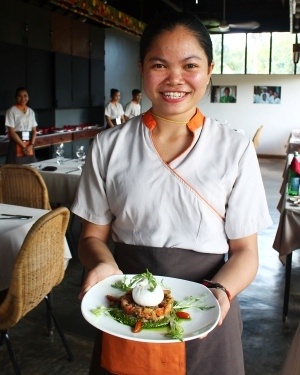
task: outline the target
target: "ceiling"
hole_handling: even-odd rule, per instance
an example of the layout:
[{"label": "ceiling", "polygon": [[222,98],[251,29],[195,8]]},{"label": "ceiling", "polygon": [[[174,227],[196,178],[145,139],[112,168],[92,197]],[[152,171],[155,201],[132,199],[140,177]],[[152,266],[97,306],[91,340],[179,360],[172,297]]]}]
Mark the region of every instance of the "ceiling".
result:
[{"label": "ceiling", "polygon": [[[287,32],[291,31],[290,12],[290,1],[299,1],[297,0],[225,0],[225,19],[231,24],[252,21],[257,21],[261,26],[254,31],[259,32]],[[140,21],[147,23],[157,13],[174,10],[181,11],[179,10],[190,11],[198,15],[202,20],[213,19],[223,21],[223,10],[224,0],[99,0],[104,3]],[[51,1],[43,0],[21,0],[27,3],[31,3],[43,7],[48,6]],[[51,11],[60,11],[59,7],[52,4]],[[231,30],[231,32],[238,31],[242,30]],[[86,22],[92,22],[88,18]]]},{"label": "ceiling", "polygon": [[[260,27],[255,31],[259,32],[270,31],[290,31],[290,21],[289,0],[225,0],[226,6],[225,18],[230,23],[235,23],[251,21],[259,21]],[[221,21],[223,18],[223,0],[198,0],[196,5],[196,0],[107,0],[107,4],[144,22],[147,23],[152,16],[156,13],[160,13],[164,11],[169,11],[173,9],[177,10],[181,9],[186,11],[190,11],[198,15],[202,19],[216,19]]]}]

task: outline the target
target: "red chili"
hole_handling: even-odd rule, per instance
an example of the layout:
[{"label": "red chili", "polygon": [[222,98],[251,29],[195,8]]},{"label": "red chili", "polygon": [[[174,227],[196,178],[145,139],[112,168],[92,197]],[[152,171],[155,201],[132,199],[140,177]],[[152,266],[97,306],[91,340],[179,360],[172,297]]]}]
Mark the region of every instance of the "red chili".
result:
[{"label": "red chili", "polygon": [[116,303],[120,302],[120,298],[118,297],[113,296],[109,295],[106,295],[106,298],[111,302]]},{"label": "red chili", "polygon": [[176,315],[178,318],[185,319],[190,319],[190,314],[186,312],[182,311],[178,311],[177,313],[176,311]]},{"label": "red chili", "polygon": [[142,329],[142,322],[143,321],[139,320],[134,324],[136,325],[132,327],[132,331],[133,333],[137,333],[141,331]]}]

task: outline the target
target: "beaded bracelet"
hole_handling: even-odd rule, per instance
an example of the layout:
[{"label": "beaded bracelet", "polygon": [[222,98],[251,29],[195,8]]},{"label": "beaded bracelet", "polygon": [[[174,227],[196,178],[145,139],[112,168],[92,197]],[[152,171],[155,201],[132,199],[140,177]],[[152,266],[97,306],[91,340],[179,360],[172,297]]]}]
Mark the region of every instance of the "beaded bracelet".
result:
[{"label": "beaded bracelet", "polygon": [[203,285],[209,288],[214,288],[223,290],[226,294],[230,303],[231,299],[232,300],[231,294],[224,286],[219,283],[214,282],[209,280],[203,279],[202,282]]}]

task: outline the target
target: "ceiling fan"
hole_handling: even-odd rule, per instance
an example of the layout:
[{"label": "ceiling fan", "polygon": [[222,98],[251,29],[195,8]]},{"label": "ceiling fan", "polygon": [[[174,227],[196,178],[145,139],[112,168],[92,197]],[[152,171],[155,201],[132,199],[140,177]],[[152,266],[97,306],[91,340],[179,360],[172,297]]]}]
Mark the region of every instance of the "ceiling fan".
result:
[{"label": "ceiling fan", "polygon": [[223,0],[223,19],[224,20],[220,21],[214,19],[210,19],[202,20],[203,24],[208,28],[209,32],[224,33],[228,32],[231,30],[245,30],[250,31],[258,28],[260,25],[258,22],[254,21],[245,22],[237,23],[229,23],[227,22],[225,13],[226,9],[226,0]]}]

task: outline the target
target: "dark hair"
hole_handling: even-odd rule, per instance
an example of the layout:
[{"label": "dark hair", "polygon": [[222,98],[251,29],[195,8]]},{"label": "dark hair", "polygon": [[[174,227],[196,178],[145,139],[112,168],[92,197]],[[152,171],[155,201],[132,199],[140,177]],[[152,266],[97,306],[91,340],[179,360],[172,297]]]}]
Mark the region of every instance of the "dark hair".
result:
[{"label": "dark hair", "polygon": [[195,15],[191,13],[187,12],[170,12],[166,13],[161,13],[152,19],[145,29],[141,38],[140,43],[140,62],[143,63],[145,57],[148,51],[151,47],[156,39],[162,32],[167,31],[172,31],[175,27],[180,25],[185,27],[193,33],[199,44],[204,51],[207,57],[208,62],[209,66],[213,60],[213,50],[210,35],[208,31],[199,18]]},{"label": "dark hair", "polygon": [[29,94],[28,89],[24,87],[18,87],[15,92],[15,98],[17,98],[17,97],[21,91],[26,91],[27,93],[28,94]]},{"label": "dark hair", "polygon": [[114,95],[119,92],[119,90],[114,88],[113,87],[110,91],[110,96],[112,99]]},{"label": "dark hair", "polygon": [[141,90],[137,89],[133,89],[132,92],[132,96],[134,96],[141,93]]}]

